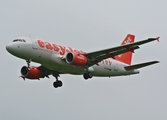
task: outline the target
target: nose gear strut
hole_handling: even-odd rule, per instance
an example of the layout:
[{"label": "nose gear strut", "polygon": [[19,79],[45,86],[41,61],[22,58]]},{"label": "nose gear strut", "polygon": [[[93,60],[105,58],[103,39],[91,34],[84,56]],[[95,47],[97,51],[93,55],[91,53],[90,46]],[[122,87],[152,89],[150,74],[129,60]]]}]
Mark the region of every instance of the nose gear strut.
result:
[{"label": "nose gear strut", "polygon": [[31,59],[28,59],[26,60],[27,64],[28,69],[30,66]]}]

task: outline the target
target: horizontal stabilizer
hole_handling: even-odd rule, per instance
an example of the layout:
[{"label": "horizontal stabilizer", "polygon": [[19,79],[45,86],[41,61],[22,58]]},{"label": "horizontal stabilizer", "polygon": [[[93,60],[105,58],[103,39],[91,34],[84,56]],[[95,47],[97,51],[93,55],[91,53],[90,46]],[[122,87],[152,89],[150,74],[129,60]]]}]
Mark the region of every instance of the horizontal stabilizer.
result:
[{"label": "horizontal stabilizer", "polygon": [[133,70],[137,69],[148,66],[154,64],[159,63],[159,61],[150,61],[152,62],[147,62],[133,65],[127,66],[124,68],[129,71],[129,70]]}]

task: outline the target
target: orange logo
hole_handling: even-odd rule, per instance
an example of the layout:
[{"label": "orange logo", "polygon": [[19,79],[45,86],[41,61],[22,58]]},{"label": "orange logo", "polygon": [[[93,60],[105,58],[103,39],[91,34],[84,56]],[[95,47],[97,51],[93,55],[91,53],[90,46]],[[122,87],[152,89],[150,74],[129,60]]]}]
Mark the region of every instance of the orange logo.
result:
[{"label": "orange logo", "polygon": [[76,52],[74,53],[84,54],[85,52],[81,50],[72,49],[71,47],[67,47],[55,44],[51,44],[50,42],[45,42],[41,40],[37,40],[38,45],[40,48],[48,50],[57,52],[61,55],[63,56],[64,55],[70,52]]}]

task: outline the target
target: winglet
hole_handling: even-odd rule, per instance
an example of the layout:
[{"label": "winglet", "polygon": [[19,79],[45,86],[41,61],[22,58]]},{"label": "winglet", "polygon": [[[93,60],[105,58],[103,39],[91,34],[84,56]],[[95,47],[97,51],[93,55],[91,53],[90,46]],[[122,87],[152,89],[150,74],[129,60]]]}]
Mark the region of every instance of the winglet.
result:
[{"label": "winglet", "polygon": [[161,37],[157,37],[156,39],[159,43],[159,38]]}]

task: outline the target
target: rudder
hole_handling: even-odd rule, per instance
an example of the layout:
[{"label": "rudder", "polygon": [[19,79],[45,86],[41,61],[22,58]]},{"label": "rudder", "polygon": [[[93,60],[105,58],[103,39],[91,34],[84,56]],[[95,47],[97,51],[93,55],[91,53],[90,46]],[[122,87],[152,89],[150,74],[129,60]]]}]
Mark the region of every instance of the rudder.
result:
[{"label": "rudder", "polygon": [[[125,53],[124,53],[117,56],[115,56],[115,59],[121,62],[125,63],[129,65],[131,65],[132,57],[132,52],[130,51]],[[133,43],[135,39],[135,36],[131,34],[128,34],[123,41],[121,45],[130,44],[128,43]]]}]

